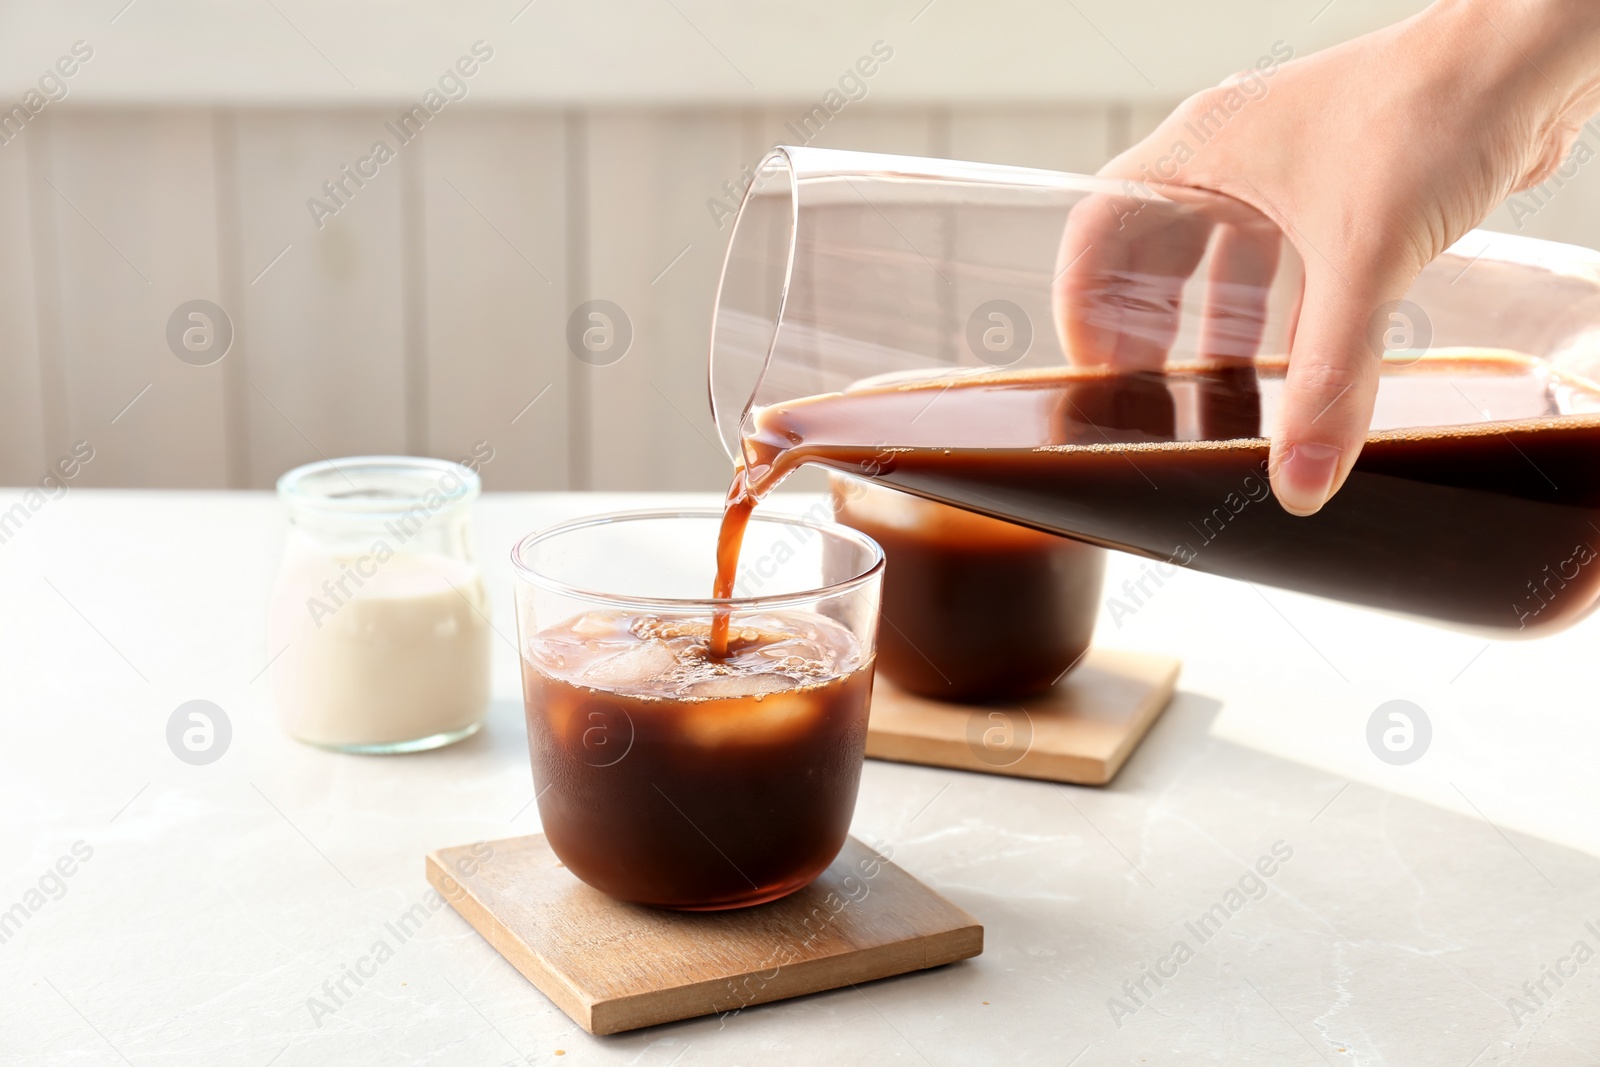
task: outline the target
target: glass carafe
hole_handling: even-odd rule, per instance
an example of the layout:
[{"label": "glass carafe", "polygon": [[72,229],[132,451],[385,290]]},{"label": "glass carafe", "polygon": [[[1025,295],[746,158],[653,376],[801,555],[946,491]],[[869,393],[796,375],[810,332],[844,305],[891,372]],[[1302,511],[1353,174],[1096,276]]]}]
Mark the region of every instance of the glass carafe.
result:
[{"label": "glass carafe", "polygon": [[1428,267],[1402,301],[1376,310],[1367,330],[1381,385],[1367,443],[1345,487],[1316,515],[1300,519],[1280,509],[1267,484],[1268,445],[1301,296],[1304,266],[1277,226],[1247,205],[1202,191],[978,164],[783,147],[764,160],[737,216],[716,305],[710,372],[712,410],[728,453],[765,489],[797,459],[881,482],[931,499],[1155,559],[1507,636],[1549,632],[1585,615],[1600,592],[1600,253],[1570,246],[1474,230]]}]

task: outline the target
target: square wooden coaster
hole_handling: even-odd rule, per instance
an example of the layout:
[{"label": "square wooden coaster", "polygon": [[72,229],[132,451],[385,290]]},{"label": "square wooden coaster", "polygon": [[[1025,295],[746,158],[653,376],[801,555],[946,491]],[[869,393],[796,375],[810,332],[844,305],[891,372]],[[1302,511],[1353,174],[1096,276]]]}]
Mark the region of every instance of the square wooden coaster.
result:
[{"label": "square wooden coaster", "polygon": [[880,676],[874,682],[866,751],[869,757],[943,767],[1098,786],[1111,780],[1171,699],[1180,665],[1177,658],[1092,647],[1073,671],[1045,695],[1022,702],[969,705],[944,703],[908,694]]},{"label": "square wooden coaster", "polygon": [[984,930],[972,917],[852,836],[839,856],[815,883],[776,902],[726,912],[680,913],[618,902],[581,882],[558,860],[541,834],[437,850],[426,857],[427,879],[494,948],[587,1032],[603,1035],[707,1014],[736,1012],[749,1006],[945,964],[981,954]]}]

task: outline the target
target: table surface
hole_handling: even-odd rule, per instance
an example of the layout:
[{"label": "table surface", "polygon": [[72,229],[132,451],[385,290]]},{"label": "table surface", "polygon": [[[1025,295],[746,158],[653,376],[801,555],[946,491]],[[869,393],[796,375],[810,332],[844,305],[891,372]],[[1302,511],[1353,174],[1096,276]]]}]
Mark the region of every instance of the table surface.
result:
[{"label": "table surface", "polygon": [[[807,1062],[1146,1064],[1593,1064],[1600,1056],[1600,777],[1592,679],[1599,618],[1539,642],[1505,643],[1191,572],[1126,591],[1145,564],[1114,556],[1106,589],[1130,610],[1101,613],[1100,644],[1178,654],[1186,662],[1174,703],[1109,788],[1083,788],[868,761],[853,832],[892,847],[894,860],[985,923],[985,954],[939,970],[609,1038],[586,1036],[447,908],[431,917],[330,1013],[313,1007],[427,891],[422,856],[437,847],[538,831],[518,688],[507,548],[517,535],[565,517],[628,506],[715,502],[683,495],[515,494],[485,496],[475,516],[497,627],[492,710],[480,735],[437,753],[391,758],[334,755],[291,742],[277,729],[266,679],[265,609],[286,527],[270,494],[74,490],[38,509],[0,545],[0,812],[0,914],[14,917],[0,949],[0,1061],[9,1064],[628,1064],[646,1067]],[[222,706],[234,731],[226,755],[206,767],[179,762],[164,739],[168,716],[191,698]],[[1368,718],[1393,699],[1414,701],[1433,726],[1426,754],[1404,767],[1381,762],[1367,744]],[[0,513],[22,497],[0,491]]]}]

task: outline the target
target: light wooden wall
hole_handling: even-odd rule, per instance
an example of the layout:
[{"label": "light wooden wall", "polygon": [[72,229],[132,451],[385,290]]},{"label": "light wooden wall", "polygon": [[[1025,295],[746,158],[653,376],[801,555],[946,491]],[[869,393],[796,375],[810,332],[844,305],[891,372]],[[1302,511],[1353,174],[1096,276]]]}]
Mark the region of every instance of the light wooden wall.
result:
[{"label": "light wooden wall", "polygon": [[[395,451],[462,457],[481,439],[495,446],[483,476],[489,489],[723,489],[728,471],[704,399],[710,308],[728,231],[719,228],[705,202],[785,136],[782,125],[809,105],[791,107],[561,110],[463,106],[443,114],[318,230],[305,205],[325,180],[366,152],[396,109],[380,107],[301,110],[65,107],[49,110],[0,151],[0,484],[33,483],[80,439],[96,449],[75,485],[267,488],[285,469],[320,457]],[[851,107],[832,121],[815,144],[1090,171],[1155,125],[1166,105],[1111,103],[1055,106]],[[1600,173],[1580,173],[1533,216],[1496,215],[1500,229],[1600,245]],[[576,304],[601,297],[624,307],[634,326],[633,348],[617,364],[591,368],[567,352],[566,320]],[[166,347],[166,321],[178,304],[200,297],[222,305],[236,326],[233,350],[213,366],[188,366]]]},{"label": "light wooden wall", "polygon": [[[704,395],[710,309],[727,235],[705,203],[783,137],[783,124],[806,107],[755,110],[460,109],[433,123],[317,229],[305,204],[329,177],[367,151],[395,109],[286,111],[81,108],[48,113],[0,151],[0,483],[31,482],[81,438],[96,450],[76,485],[267,488],[286,468],[324,456],[400,452],[461,456],[483,439],[496,448],[483,476],[491,489],[722,489],[729,465],[717,444]],[[1131,136],[1129,107],[859,110],[840,114],[814,143],[924,155],[951,155],[1077,170],[1093,169]],[[617,302],[633,320],[634,342],[623,360],[597,368],[577,361],[565,345],[568,312],[596,297]],[[232,350],[213,366],[189,366],[168,350],[165,323],[177,305],[201,297],[223,306],[236,328]]]}]

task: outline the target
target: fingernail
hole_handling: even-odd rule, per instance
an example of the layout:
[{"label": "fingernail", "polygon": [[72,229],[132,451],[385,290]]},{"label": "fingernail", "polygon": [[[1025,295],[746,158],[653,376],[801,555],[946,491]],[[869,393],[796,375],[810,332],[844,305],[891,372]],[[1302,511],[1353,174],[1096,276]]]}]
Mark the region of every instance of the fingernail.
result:
[{"label": "fingernail", "polygon": [[1326,444],[1301,443],[1288,447],[1280,464],[1277,488],[1280,505],[1295,515],[1309,515],[1319,510],[1329,497],[1338,469],[1342,449]]}]

